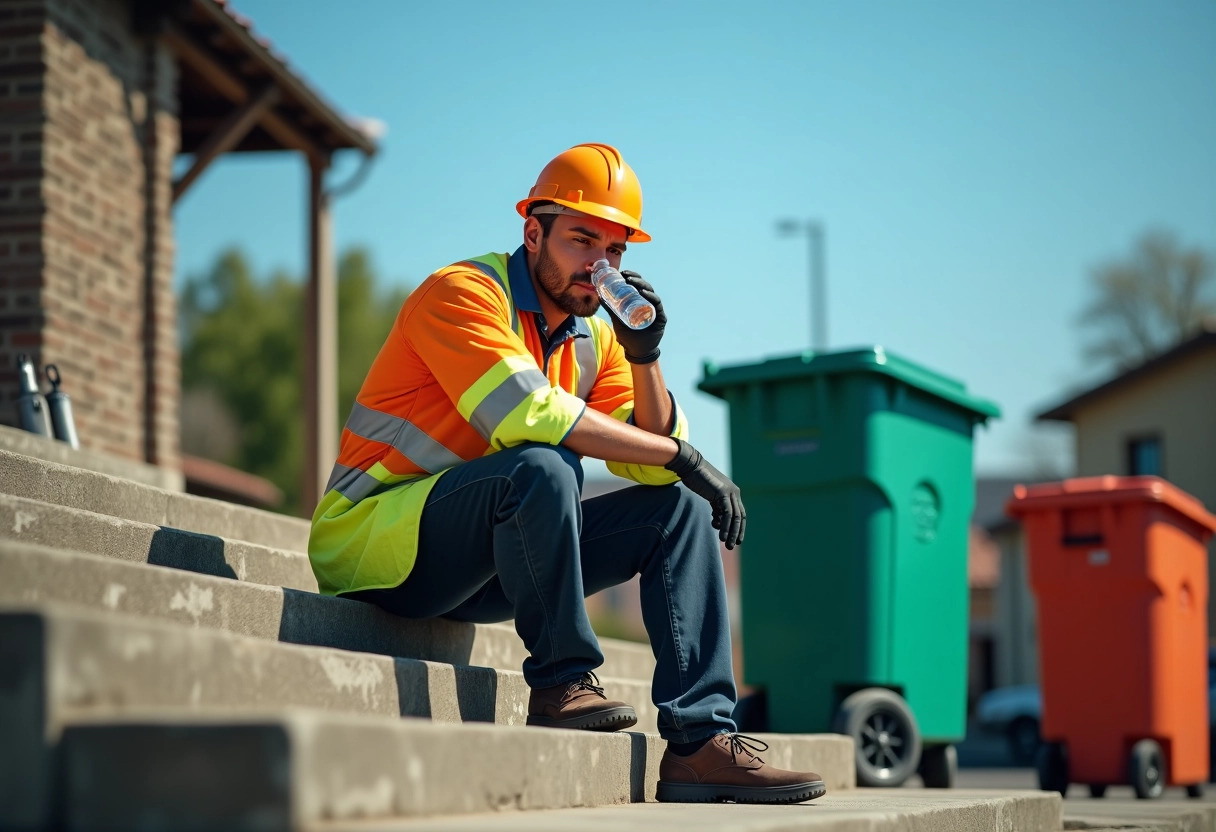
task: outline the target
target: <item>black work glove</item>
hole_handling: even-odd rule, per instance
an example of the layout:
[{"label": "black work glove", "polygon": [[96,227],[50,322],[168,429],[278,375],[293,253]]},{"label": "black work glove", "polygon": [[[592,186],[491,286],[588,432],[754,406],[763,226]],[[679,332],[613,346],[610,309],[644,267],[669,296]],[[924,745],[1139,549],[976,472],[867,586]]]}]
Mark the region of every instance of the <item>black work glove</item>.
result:
[{"label": "black work glove", "polygon": [[642,296],[655,307],[655,317],[647,327],[639,330],[632,329],[622,322],[605,303],[604,306],[612,320],[616,337],[623,348],[627,361],[636,364],[648,364],[657,360],[660,354],[659,343],[663,335],[667,319],[660,299],[651,285],[634,271],[620,272],[625,281],[639,291]]},{"label": "black work glove", "polygon": [[741,500],[740,489],[728,478],[707,462],[695,448],[682,440],[676,439],[679,449],[675,457],[663,467],[676,474],[689,489],[709,502],[713,513],[712,526],[719,530],[719,537],[730,550],[743,541],[746,522],[746,513]]}]

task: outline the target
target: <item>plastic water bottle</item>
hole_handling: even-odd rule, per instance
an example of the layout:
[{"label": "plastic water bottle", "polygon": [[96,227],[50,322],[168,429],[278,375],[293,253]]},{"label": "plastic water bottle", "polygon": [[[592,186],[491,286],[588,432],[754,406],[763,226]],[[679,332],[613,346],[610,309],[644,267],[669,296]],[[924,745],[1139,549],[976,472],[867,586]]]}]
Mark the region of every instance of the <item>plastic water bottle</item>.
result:
[{"label": "plastic water bottle", "polygon": [[619,271],[611,266],[605,258],[594,262],[591,281],[602,301],[628,326],[633,329],[644,329],[655,319],[655,309],[635,288],[628,284]]}]

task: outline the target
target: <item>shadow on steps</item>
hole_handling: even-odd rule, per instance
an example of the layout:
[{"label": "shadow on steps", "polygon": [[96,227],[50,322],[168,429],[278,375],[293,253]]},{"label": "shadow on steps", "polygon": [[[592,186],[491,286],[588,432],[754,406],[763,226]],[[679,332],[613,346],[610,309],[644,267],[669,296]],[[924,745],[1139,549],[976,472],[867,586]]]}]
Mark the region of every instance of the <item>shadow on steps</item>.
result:
[{"label": "shadow on steps", "polygon": [[218,537],[161,526],[154,532],[149,547],[147,563],[226,578],[238,579],[238,574],[226,560],[224,540]]},{"label": "shadow on steps", "polygon": [[322,596],[316,593],[284,588],[278,637],[281,642],[339,648],[392,656],[406,656],[422,660],[457,665],[468,665],[472,656],[476,631],[474,625],[437,619],[404,619],[381,610],[373,605],[355,600]]}]

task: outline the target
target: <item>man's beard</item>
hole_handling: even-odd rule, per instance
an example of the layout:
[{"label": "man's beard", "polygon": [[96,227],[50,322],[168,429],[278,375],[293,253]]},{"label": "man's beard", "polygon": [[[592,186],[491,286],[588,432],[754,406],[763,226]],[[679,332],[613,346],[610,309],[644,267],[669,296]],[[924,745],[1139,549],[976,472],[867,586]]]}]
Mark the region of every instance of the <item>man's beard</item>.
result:
[{"label": "man's beard", "polygon": [[589,317],[599,309],[600,301],[597,294],[586,295],[574,289],[570,282],[590,284],[589,275],[584,271],[576,272],[565,279],[560,273],[558,267],[548,254],[546,241],[542,245],[537,258],[535,272],[540,287],[559,309],[567,313],[582,317]]}]

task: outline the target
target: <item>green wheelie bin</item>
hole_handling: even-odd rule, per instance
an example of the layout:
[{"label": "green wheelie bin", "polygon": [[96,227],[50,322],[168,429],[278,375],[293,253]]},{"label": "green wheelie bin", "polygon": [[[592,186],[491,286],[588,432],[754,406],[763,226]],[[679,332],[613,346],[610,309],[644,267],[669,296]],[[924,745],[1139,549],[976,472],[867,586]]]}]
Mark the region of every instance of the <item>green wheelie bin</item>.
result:
[{"label": "green wheelie bin", "polygon": [[918,771],[928,787],[952,787],[958,766],[954,744],[965,735],[968,638],[967,538],[974,500],[972,437],[974,426],[1000,414],[996,404],[969,395],[962,384],[877,347],[831,353],[805,353],[723,368],[706,361],[699,389],[728,401],[732,476],[741,489],[749,520],[740,558],[744,674],[746,682],[764,690],[768,730],[783,732],[839,732],[855,739],[858,784],[894,786]]}]

